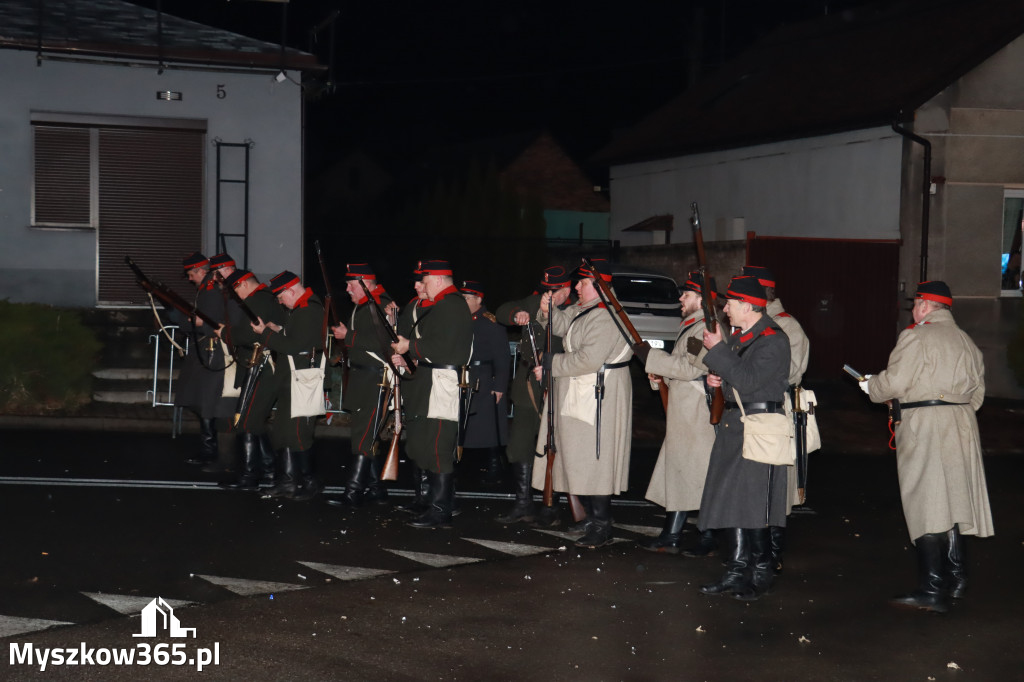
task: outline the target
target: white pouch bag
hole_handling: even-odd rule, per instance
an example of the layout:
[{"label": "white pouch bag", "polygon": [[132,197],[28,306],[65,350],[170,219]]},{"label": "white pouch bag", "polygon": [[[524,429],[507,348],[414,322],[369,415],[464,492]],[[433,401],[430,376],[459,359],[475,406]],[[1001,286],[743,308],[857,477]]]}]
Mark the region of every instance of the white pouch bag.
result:
[{"label": "white pouch bag", "polygon": [[792,420],[786,413],[762,413],[747,415],[737,390],[733,388],[736,401],[741,411],[744,428],[742,458],[770,465],[786,465],[791,466],[795,464],[795,428]]},{"label": "white pouch bag", "polygon": [[290,412],[291,418],[307,417],[324,415],[326,411],[326,405],[323,388],[326,363],[326,354],[322,354],[320,366],[306,369],[296,369],[292,357],[288,355],[291,383],[290,387],[291,407]]}]

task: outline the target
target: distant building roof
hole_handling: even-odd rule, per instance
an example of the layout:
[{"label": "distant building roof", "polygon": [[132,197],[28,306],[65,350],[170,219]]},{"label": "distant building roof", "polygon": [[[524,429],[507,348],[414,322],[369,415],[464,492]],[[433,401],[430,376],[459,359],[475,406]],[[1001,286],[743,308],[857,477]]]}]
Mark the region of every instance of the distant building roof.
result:
[{"label": "distant building roof", "polygon": [[897,4],[879,3],[778,30],[612,141],[592,161],[607,164],[635,162],[890,124],[902,110],[908,114],[1024,33],[1024,0],[911,0]]},{"label": "distant building roof", "polygon": [[291,49],[286,49],[283,64],[280,45],[257,40],[162,13],[160,36],[156,11],[118,0],[4,0],[0,4],[0,47],[79,56],[106,57],[255,68],[313,70],[322,69],[313,55]]}]

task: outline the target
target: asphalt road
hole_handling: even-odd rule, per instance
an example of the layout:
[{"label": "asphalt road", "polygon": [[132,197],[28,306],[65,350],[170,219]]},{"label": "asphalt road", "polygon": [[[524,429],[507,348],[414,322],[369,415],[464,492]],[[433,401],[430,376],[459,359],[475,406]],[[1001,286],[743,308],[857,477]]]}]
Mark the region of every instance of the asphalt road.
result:
[{"label": "asphalt road", "polygon": [[[197,658],[217,654],[200,675],[216,680],[1021,680],[1024,663],[1019,641],[1024,522],[1020,514],[1024,460],[1014,455],[988,457],[986,463],[997,536],[969,540],[970,594],[944,617],[890,608],[886,598],[913,585],[915,565],[899,506],[894,459],[884,453],[857,455],[824,451],[815,456],[810,504],[817,513],[791,518],[786,569],[773,594],[751,604],[700,595],[696,588],[722,571],[717,561],[654,555],[636,548],[635,540],[661,526],[660,510],[640,503],[656,448],[636,447],[630,493],[613,508],[619,543],[597,551],[574,550],[570,538],[491,521],[508,503],[501,490],[479,486],[470,463],[460,481],[462,512],[451,530],[424,531],[405,527],[402,516],[386,507],[343,512],[322,503],[264,502],[253,495],[216,489],[213,478],[183,463],[195,436],[172,440],[165,434],[5,431],[0,471],[0,636],[7,649],[1,679],[194,679]],[[34,657],[69,648],[94,652],[131,648],[181,645],[181,665],[56,664],[24,659],[29,643]],[[143,637],[142,608],[158,596],[169,603],[182,627],[197,629],[195,638]],[[323,440],[316,446],[317,463],[329,486],[342,483],[341,440]]]}]

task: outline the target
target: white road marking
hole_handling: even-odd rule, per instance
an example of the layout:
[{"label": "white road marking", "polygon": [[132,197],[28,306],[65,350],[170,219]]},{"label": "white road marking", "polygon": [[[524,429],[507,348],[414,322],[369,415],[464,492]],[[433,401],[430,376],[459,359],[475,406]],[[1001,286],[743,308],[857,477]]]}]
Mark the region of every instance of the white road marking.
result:
[{"label": "white road marking", "polygon": [[384,548],[387,551],[411,560],[437,568],[458,565],[474,563],[483,561],[483,559],[477,558],[407,551],[394,549]]},{"label": "white road marking", "polygon": [[346,581],[365,579],[396,572],[388,570],[336,565],[323,563],[299,561],[300,564],[319,572],[327,574],[335,578]]},{"label": "white road marking", "polygon": [[283,592],[305,589],[309,586],[285,583],[213,576],[196,574],[195,576],[214,584],[225,588],[234,593],[245,596]]},{"label": "white road marking", "polygon": [[[84,592],[80,593],[103,605],[124,615],[136,615],[156,597]],[[173,608],[179,608],[195,604],[195,602],[178,600],[164,599],[165,602]]]},{"label": "white road marking", "polygon": [[636,525],[620,524],[616,523],[613,528],[622,529],[635,533],[647,536],[654,537],[660,535],[662,527],[642,525]]},{"label": "white road marking", "polygon": [[17,617],[0,615],[0,637],[7,637],[46,629],[57,626],[68,625],[73,625],[74,623],[62,621]]},{"label": "white road marking", "polygon": [[501,541],[497,541],[464,537],[463,539],[480,545],[496,551],[515,556],[526,556],[555,551],[554,548],[523,544],[514,542]]}]

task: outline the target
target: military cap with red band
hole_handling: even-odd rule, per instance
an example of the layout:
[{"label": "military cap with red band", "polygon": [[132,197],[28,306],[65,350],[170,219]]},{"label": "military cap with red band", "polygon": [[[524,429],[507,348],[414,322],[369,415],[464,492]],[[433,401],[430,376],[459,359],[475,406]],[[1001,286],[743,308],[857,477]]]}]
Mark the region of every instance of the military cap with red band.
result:
[{"label": "military cap with red band", "polygon": [[594,279],[596,274],[603,281],[608,282],[612,282],[612,275],[609,263],[606,259],[589,259],[593,269],[584,264],[577,269],[577,273],[580,277]]},{"label": "military cap with red band", "polygon": [[351,281],[362,278],[371,279],[376,279],[375,274],[371,266],[367,263],[348,263],[346,266],[345,280]]},{"label": "military cap with red band", "polygon": [[942,281],[926,281],[919,283],[915,294],[915,298],[935,301],[944,304],[948,306],[952,306],[953,302],[952,294],[947,284]]},{"label": "military cap with red band", "polygon": [[452,270],[448,261],[444,260],[424,260],[418,262],[415,273],[421,275],[452,276]]},{"label": "military cap with red band", "polygon": [[483,298],[485,294],[484,288],[481,282],[469,280],[465,280],[459,288],[459,292],[462,294],[467,294]]},{"label": "military cap with red band", "polygon": [[561,266],[551,266],[545,269],[540,286],[546,289],[557,289],[571,286],[572,280],[571,273]]},{"label": "military cap with red band", "polygon": [[225,267],[235,267],[236,263],[234,259],[226,253],[220,253],[214,256],[209,259],[210,267],[215,269]]},{"label": "military cap with red band", "polygon": [[272,291],[275,295],[294,285],[300,284],[302,280],[295,274],[286,270],[273,277],[270,281],[269,285]]},{"label": "military cap with red band", "polygon": [[776,283],[774,274],[767,267],[746,265],[742,269],[742,275],[756,277],[761,284],[766,287],[775,287]]},{"label": "military cap with red band", "polygon": [[757,277],[740,275],[731,279],[728,289],[726,293],[726,298],[748,302],[752,305],[762,307],[767,305],[767,296],[763,286],[760,282]]},{"label": "military cap with red band", "polygon": [[209,264],[209,260],[204,255],[197,251],[187,256],[183,260],[183,269],[187,271],[199,267],[207,267]]},{"label": "military cap with red band", "polygon": [[233,288],[237,288],[239,284],[247,280],[255,277],[253,273],[246,270],[236,269],[224,279],[225,283]]},{"label": "military cap with red band", "polygon": [[[682,287],[684,291],[692,291],[703,296],[702,288],[704,280],[704,275],[699,271],[693,271],[688,274],[688,279]],[[714,277],[711,277],[709,281],[709,287],[712,299],[716,299],[718,295],[716,288],[716,283]]]}]

